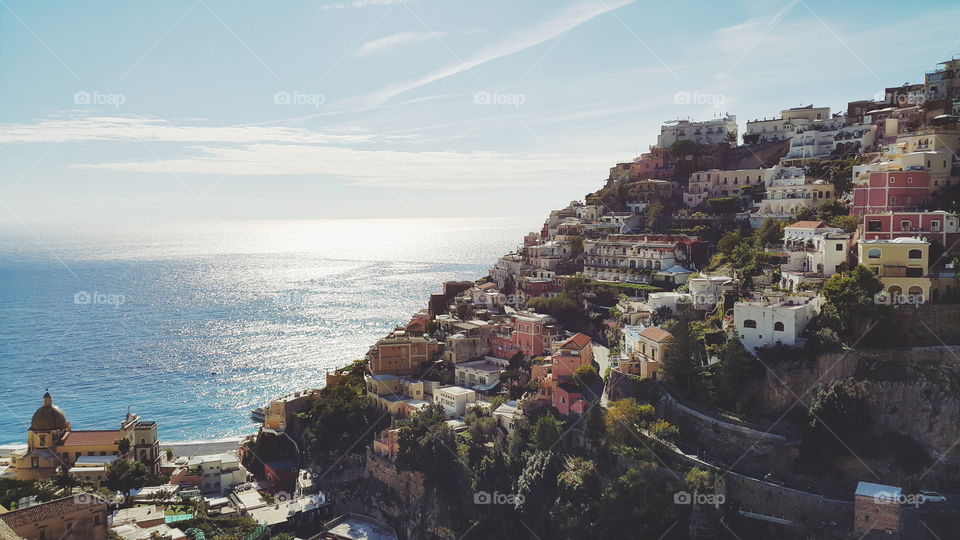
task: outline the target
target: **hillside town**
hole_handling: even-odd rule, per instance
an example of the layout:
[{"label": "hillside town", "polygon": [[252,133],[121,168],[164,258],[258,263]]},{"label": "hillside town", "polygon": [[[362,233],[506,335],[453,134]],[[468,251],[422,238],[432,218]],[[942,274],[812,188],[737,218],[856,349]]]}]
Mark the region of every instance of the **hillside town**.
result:
[{"label": "hillside town", "polygon": [[477,281],[446,281],[421,311],[374,343],[364,358],[325,375],[325,386],[277,398],[261,411],[262,427],[236,447],[208,454],[165,452],[154,423],[127,412],[116,430],[76,431],[48,392],[32,418],[24,449],[0,463],[0,538],[86,539],[311,538],[620,538],[627,529],[637,538],[884,538],[929,539],[954,537],[960,514],[960,400],[955,391],[960,380],[960,60],[952,59],[923,74],[923,81],[884,89],[871,99],[852,100],[841,112],[816,104],[790,108],[748,121],[741,135],[735,115],[665,122],[649,151],[628,162],[613,164],[599,189],[555,211]]}]

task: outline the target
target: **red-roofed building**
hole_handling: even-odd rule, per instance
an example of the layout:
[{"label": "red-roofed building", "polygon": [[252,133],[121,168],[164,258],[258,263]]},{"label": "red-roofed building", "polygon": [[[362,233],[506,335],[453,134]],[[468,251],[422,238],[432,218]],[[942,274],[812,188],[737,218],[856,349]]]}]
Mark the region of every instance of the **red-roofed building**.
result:
[{"label": "red-roofed building", "polygon": [[108,539],[107,512],[107,501],[94,494],[79,494],[39,504],[22,509],[0,514],[0,519],[19,536],[27,539],[68,540],[104,540]]},{"label": "red-roofed building", "polygon": [[592,339],[584,333],[577,333],[571,337],[553,344],[551,378],[555,381],[562,381],[571,380],[575,372],[579,367],[592,364],[593,356]]}]

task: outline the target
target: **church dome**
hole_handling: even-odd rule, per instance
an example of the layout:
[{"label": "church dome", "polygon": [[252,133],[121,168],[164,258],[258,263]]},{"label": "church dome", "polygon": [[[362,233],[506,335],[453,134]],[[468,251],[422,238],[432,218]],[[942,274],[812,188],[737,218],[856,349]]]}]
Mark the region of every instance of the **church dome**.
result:
[{"label": "church dome", "polygon": [[52,404],[52,399],[49,393],[44,393],[44,403],[41,407],[37,409],[32,418],[30,429],[32,431],[53,431],[66,429],[67,421],[64,412],[58,407]]}]

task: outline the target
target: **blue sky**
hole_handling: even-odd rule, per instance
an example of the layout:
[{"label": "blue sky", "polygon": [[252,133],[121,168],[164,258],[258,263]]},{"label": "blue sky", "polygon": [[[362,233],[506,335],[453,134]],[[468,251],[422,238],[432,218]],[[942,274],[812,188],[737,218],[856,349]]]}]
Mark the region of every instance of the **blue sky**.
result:
[{"label": "blue sky", "polygon": [[[922,79],[923,72],[960,51],[960,6],[953,2],[711,1],[575,0],[512,1],[424,0],[334,0],[307,2],[172,1],[158,2],[48,2],[0,0],[0,223],[98,222],[308,218],[493,216],[539,215],[599,187],[613,163],[630,159],[654,144],[660,121],[676,118],[706,119],[724,113],[736,114],[740,123],[802,104],[828,105],[839,111],[848,100],[870,98],[885,87]],[[700,103],[676,103],[677,91],[699,96]]]}]

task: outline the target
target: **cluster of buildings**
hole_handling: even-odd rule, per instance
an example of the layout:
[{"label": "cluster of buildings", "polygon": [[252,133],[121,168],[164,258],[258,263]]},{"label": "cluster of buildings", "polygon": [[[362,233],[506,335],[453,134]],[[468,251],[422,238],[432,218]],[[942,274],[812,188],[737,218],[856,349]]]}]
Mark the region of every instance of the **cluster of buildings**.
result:
[{"label": "cluster of buildings", "polygon": [[0,469],[1,476],[21,480],[48,480],[61,473],[66,473],[81,481],[98,482],[104,479],[107,465],[115,461],[125,459],[134,460],[144,464],[149,472],[156,474],[160,472],[160,451],[156,422],[142,420],[136,415],[128,413],[120,423],[119,429],[109,430],[73,430],[62,409],[54,404],[52,397],[48,391],[43,396],[43,403],[33,414],[27,434],[27,445],[25,449],[13,451]]}]

